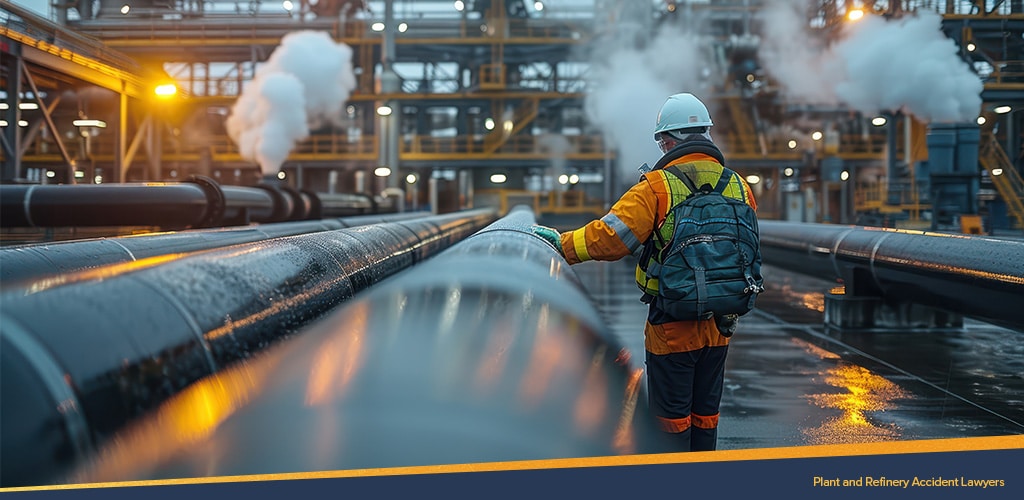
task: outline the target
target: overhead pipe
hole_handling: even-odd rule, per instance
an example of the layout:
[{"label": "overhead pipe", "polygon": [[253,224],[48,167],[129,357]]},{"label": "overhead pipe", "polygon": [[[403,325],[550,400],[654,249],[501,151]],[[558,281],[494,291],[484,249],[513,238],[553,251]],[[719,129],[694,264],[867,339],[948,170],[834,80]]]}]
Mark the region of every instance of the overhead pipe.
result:
[{"label": "overhead pipe", "polygon": [[[355,469],[602,456],[670,451],[647,408],[642,383],[642,359],[635,360],[607,328],[573,270],[551,246],[531,233],[532,212],[518,209],[427,262],[367,291],[291,340],[244,365],[204,379],[122,433],[94,459],[63,479],[69,483]],[[216,422],[192,418],[186,409],[201,401],[210,401]],[[210,460],[211,445],[216,447],[217,460]]]},{"label": "overhead pipe", "polygon": [[848,295],[877,296],[896,302],[916,303],[1015,328],[1024,328],[1024,312],[1019,305],[1024,293],[1024,241],[959,234],[853,226],[773,221],[759,221],[762,255],[767,264],[828,280],[842,279]]},{"label": "overhead pipe", "polygon": [[495,211],[482,209],[425,218],[283,237],[181,256],[166,255],[64,275],[61,280],[0,292],[0,417],[4,423],[0,431],[0,486],[43,484],[90,454],[125,424],[149,412],[194,383],[299,332],[301,328],[364,289],[455,244],[495,219]]},{"label": "overhead pipe", "polygon": [[124,263],[162,255],[188,253],[278,237],[355,227],[368,224],[400,221],[426,217],[429,212],[408,212],[399,214],[380,214],[305,221],[272,223],[239,227],[191,230],[167,233],[147,234],[0,247],[0,289],[31,287],[34,282],[60,280],[63,275],[117,263]]}]

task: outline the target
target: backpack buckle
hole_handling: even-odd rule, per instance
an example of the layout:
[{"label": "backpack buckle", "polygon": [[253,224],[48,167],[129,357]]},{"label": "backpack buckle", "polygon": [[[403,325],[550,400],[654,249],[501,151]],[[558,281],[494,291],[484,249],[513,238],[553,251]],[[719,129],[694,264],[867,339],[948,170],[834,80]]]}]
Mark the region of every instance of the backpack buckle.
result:
[{"label": "backpack buckle", "polygon": [[748,285],[744,290],[744,293],[752,293],[759,294],[765,290],[763,286],[756,283],[752,277],[753,276],[746,276],[746,281]]}]

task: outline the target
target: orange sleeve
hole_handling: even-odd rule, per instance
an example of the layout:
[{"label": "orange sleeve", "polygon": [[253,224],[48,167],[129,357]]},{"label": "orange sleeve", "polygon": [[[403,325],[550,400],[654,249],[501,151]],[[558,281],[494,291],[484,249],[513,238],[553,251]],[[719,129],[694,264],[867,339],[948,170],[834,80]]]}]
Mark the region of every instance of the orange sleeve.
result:
[{"label": "orange sleeve", "polygon": [[568,231],[561,234],[562,249],[569,264],[574,264],[590,260],[617,260],[633,253],[650,235],[654,227],[657,210],[656,197],[648,181],[643,180],[632,187],[613,205],[607,215],[573,231]]}]

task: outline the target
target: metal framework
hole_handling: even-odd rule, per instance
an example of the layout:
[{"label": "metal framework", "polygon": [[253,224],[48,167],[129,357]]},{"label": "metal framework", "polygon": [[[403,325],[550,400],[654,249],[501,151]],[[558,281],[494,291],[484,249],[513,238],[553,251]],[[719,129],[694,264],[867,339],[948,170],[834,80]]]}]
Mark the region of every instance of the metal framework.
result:
[{"label": "metal framework", "polygon": [[[191,174],[208,175],[223,183],[252,184],[261,177],[254,162],[243,159],[224,130],[224,118],[259,65],[271,55],[285,34],[298,30],[322,31],[351,47],[358,80],[343,127],[320,127],[293,150],[282,168],[309,189],[351,191],[359,188],[360,178],[382,164],[426,178],[435,170],[519,169],[524,172],[542,172],[551,165],[552,153],[544,148],[544,133],[564,134],[568,143],[564,158],[575,172],[610,172],[618,153],[587,120],[584,106],[590,77],[591,41],[627,26],[652,32],[661,23],[687,23],[713,42],[722,81],[711,86],[717,111],[716,135],[734,166],[779,186],[786,182],[783,167],[798,169],[803,182],[824,183],[822,159],[831,156],[854,168],[887,168],[892,158],[909,159],[922,149],[923,134],[907,135],[890,148],[886,133],[849,110],[804,109],[786,102],[774,92],[771,79],[757,70],[758,86],[747,86],[745,64],[759,65],[747,39],[758,36],[763,1],[621,3],[608,1],[578,2],[540,15],[519,0],[469,1],[460,13],[447,2],[299,2],[292,13],[265,2],[87,1],[76,19],[73,9],[57,13],[67,26],[33,20],[25,30],[20,20],[32,19],[5,0],[2,31],[15,58],[5,58],[4,77],[8,91],[21,91],[16,81],[35,79],[50,97],[39,101],[57,120],[76,115],[103,116],[119,130],[78,130],[53,122],[43,134],[33,114],[4,111],[8,123],[28,118],[29,130],[4,130],[5,181],[40,181],[45,172],[57,170],[56,181],[92,181],[96,176],[124,181],[184,178]],[[1024,33],[1022,2],[905,1],[858,3],[876,15],[897,16],[922,8],[942,13],[945,32],[961,46],[963,59],[988,67],[983,98],[988,103],[1024,103],[1024,76],[1020,38],[1004,34]],[[774,129],[793,120],[824,120],[842,124],[833,144],[796,142]],[[827,20],[819,29],[824,37],[854,5],[846,0],[808,2],[808,17]],[[1014,112],[995,133],[1011,162],[1019,160],[1021,115]],[[146,94],[160,73],[175,79],[182,91],[174,102],[152,103]],[[381,102],[396,105],[397,134],[379,134],[383,122],[373,112]],[[63,90],[92,86],[111,89],[117,98],[94,99],[84,92],[58,103]],[[782,213],[782,196],[763,196],[765,216]],[[393,88],[383,76],[391,70],[398,76]],[[600,199],[612,193],[589,189],[588,194]],[[373,24],[391,19],[382,31],[374,31]],[[387,149],[394,147],[398,158],[390,161]],[[125,3],[132,7],[126,15],[118,11]]]}]

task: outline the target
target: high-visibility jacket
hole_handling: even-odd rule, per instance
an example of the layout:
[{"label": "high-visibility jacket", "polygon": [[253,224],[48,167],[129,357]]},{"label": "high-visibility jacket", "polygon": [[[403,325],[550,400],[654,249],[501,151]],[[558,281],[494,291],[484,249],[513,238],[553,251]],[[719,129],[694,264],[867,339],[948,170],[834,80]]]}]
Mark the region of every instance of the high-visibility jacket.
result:
[{"label": "high-visibility jacket", "polygon": [[[671,151],[659,162],[655,170],[647,173],[612,206],[608,214],[578,229],[561,233],[562,249],[568,263],[573,264],[590,260],[613,261],[634,253],[651,237],[654,230],[661,227],[673,203],[685,198],[689,191],[681,181],[664,171],[668,166],[677,165],[692,178],[697,188],[706,183],[714,185],[722,175],[723,167],[719,161],[705,153],[686,153],[684,149],[677,157],[671,157],[675,151]],[[719,334],[714,319],[687,321],[674,321],[652,307],[645,325],[645,349],[657,355],[696,350],[704,347],[727,345],[730,339]],[[740,175],[734,174],[723,194],[744,201],[756,210],[756,202],[748,184]],[[642,284],[643,272],[638,264],[638,284]],[[671,228],[666,230],[671,237]]]}]

